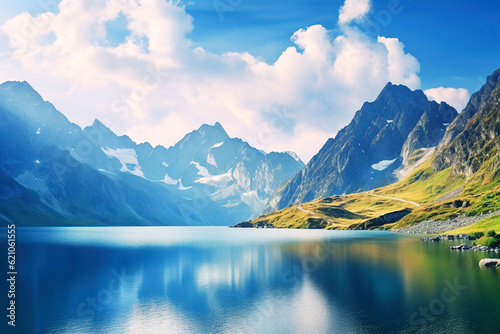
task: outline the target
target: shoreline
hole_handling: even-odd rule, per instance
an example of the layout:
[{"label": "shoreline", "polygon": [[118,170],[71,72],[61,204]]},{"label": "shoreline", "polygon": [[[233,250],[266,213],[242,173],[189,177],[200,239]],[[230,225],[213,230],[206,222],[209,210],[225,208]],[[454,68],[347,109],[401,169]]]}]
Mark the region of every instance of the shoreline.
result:
[{"label": "shoreline", "polygon": [[443,233],[454,230],[460,228],[469,226],[474,224],[482,220],[493,216],[500,215],[500,209],[492,212],[485,214],[477,216],[467,216],[457,217],[449,219],[443,221],[431,220],[426,220],[416,224],[403,228],[391,229],[390,231],[395,233],[414,234],[438,234]]}]

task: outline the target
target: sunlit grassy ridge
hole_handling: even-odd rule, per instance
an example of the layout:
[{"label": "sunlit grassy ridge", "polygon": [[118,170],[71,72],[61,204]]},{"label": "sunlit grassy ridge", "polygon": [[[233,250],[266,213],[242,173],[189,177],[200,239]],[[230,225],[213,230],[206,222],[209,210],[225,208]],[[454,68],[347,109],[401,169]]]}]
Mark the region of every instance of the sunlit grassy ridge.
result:
[{"label": "sunlit grassy ridge", "polygon": [[433,171],[430,159],[420,166],[404,179],[393,184],[373,190],[372,193],[388,196],[392,196],[424,204],[433,202],[437,200],[442,196],[461,186],[465,183],[465,176],[461,175],[453,175],[450,168],[444,170],[440,172]]},{"label": "sunlit grassy ridge", "polygon": [[[467,181],[464,175],[453,175],[450,169],[443,170],[422,183],[418,183],[408,192],[421,200],[422,206],[417,209],[398,223],[397,227],[404,227],[427,219],[438,220],[443,220],[461,215],[470,216],[475,216],[500,209],[500,174],[499,170],[500,162],[497,155],[493,154],[485,161],[480,169],[472,176]],[[450,198],[445,200],[440,200],[430,193],[437,191],[438,195],[445,194],[451,189],[455,189],[462,186],[463,190]],[[450,205],[454,199],[459,199],[470,203],[470,207],[464,208],[454,208]],[[427,199],[419,192],[413,189],[422,189],[423,186],[426,190],[423,192],[429,195]],[[401,193],[395,192],[395,196],[406,197],[407,193]],[[391,189],[392,186],[397,189],[398,182],[394,185],[389,186],[384,188]],[[444,191],[440,189],[444,186]]]},{"label": "sunlit grassy ridge", "polygon": [[489,154],[489,158],[484,162],[482,166],[468,181],[464,188],[463,195],[470,198],[475,198],[474,208],[468,212],[469,215],[477,215],[483,212],[500,209],[500,155],[497,149],[493,149]]},{"label": "sunlit grassy ridge", "polygon": [[378,217],[387,213],[403,209],[409,207],[413,206],[408,203],[374,196],[368,193],[357,193],[346,195],[329,197],[302,204],[301,206],[292,206],[255,219],[253,223],[260,221],[271,224],[277,227],[290,228],[314,228],[345,229],[354,224],[358,224],[370,219]]},{"label": "sunlit grassy ridge", "polygon": [[[320,199],[297,206],[292,206],[267,215],[259,217],[252,222],[255,223],[259,221],[283,228],[311,228],[344,229],[353,228],[357,225],[373,218],[406,208],[412,208],[412,212],[397,223],[385,225],[385,228],[404,227],[429,219],[436,220],[443,220],[463,215],[470,216],[488,212],[500,208],[500,177],[498,169],[500,163],[496,154],[485,161],[481,169],[470,178],[466,179],[465,175],[453,174],[451,167],[441,171],[436,171],[431,167],[432,157],[399,182],[367,192],[336,196]],[[469,202],[470,206],[466,207],[454,208],[451,203],[456,199]],[[418,206],[403,201],[417,202]]]}]

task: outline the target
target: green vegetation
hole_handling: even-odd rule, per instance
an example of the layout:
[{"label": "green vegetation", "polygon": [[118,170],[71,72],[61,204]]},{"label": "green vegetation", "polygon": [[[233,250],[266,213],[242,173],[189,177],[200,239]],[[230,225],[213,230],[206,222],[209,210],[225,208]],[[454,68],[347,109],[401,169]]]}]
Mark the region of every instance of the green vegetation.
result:
[{"label": "green vegetation", "polygon": [[[260,221],[284,228],[316,228],[339,229],[354,228],[370,219],[378,217],[387,213],[407,208],[414,210],[396,223],[384,225],[384,228],[403,228],[427,220],[445,220],[461,216],[475,216],[500,209],[500,159],[493,149],[486,157],[481,167],[475,174],[468,178],[462,174],[454,174],[451,167],[440,171],[434,170],[432,166],[433,156],[400,181],[368,192],[329,197],[302,204],[300,207],[292,206],[256,219],[253,223]],[[490,228],[500,234],[500,218],[496,216],[479,222],[471,226],[449,232],[453,234],[479,232],[484,232]],[[468,202],[465,206],[453,207],[454,200]],[[423,152],[416,151],[413,156],[417,159]],[[418,207],[402,200],[419,203]]]},{"label": "green vegetation", "polygon": [[467,197],[474,199],[474,202],[467,214],[470,216],[475,216],[486,212],[498,210],[500,207],[500,158],[497,150],[493,148],[487,155],[487,157],[479,170],[469,178],[465,186],[462,194]]},{"label": "green vegetation", "polygon": [[[487,160],[475,174],[467,180],[464,175],[454,175],[450,167],[438,173],[432,171],[431,162],[432,158],[405,179],[397,183],[375,190],[379,192],[393,191],[395,197],[406,198],[410,196],[417,199],[422,205],[400,221],[395,227],[405,227],[426,220],[444,220],[457,217],[460,215],[475,216],[500,209],[500,174],[498,158],[496,156]],[[468,202],[471,206],[455,208],[451,205],[456,198]],[[445,196],[450,193],[453,196]],[[458,233],[467,233],[462,231]]]},{"label": "green vegetation", "polygon": [[500,246],[500,238],[483,236],[483,237],[477,240],[476,241],[477,244],[494,248]]},{"label": "green vegetation", "polygon": [[425,149],[420,149],[418,150],[417,150],[411,154],[408,160],[408,164],[411,165],[412,165],[418,161],[425,155],[426,151]]},{"label": "green vegetation", "polygon": [[500,234],[498,234],[493,230],[488,230],[485,236],[483,236],[476,241],[476,243],[480,245],[487,246],[495,248],[500,246]]},{"label": "green vegetation", "polygon": [[485,235],[487,231],[492,230],[496,231],[496,233],[500,233],[500,216],[493,216],[482,220],[472,225],[458,229],[450,231],[449,234],[467,234],[476,238],[479,238]]},{"label": "green vegetation", "polygon": [[465,182],[465,176],[461,175],[454,175],[450,168],[437,172],[431,167],[431,158],[421,165],[405,178],[400,181],[390,185],[374,190],[373,193],[387,196],[391,196],[417,202],[423,204],[438,201],[440,197],[462,186]]},{"label": "green vegetation", "polygon": [[473,233],[469,233],[469,236],[474,237],[472,238],[478,239],[484,236],[484,233],[482,232],[471,232]]},{"label": "green vegetation", "polygon": [[[391,212],[407,208],[414,209],[411,213],[396,223],[386,225],[385,228],[403,228],[425,220],[444,220],[464,215],[471,216],[500,209],[500,177],[487,172],[488,165],[482,168],[468,181],[464,175],[455,175],[450,168],[437,172],[431,167],[432,157],[399,182],[368,192],[329,197],[302,204],[300,210],[298,206],[292,206],[256,219],[253,223],[260,221],[284,228],[316,228],[339,229],[353,228],[369,220]],[[451,205],[456,198],[468,202],[471,206],[455,208]],[[420,203],[419,207],[400,200],[405,200]],[[487,226],[467,232],[479,231],[483,232]],[[500,223],[494,229],[500,233]],[[489,192],[481,192],[481,189],[489,189]],[[452,233],[468,233],[462,230]]]},{"label": "green vegetation", "polygon": [[254,224],[261,222],[283,228],[314,228],[343,229],[352,228],[370,219],[375,218],[390,212],[401,210],[408,207],[414,207],[410,204],[405,202],[392,199],[375,196],[369,193],[356,193],[354,194],[328,197],[303,204],[300,207],[296,206],[289,207],[272,213],[266,216],[259,217],[252,222]]}]

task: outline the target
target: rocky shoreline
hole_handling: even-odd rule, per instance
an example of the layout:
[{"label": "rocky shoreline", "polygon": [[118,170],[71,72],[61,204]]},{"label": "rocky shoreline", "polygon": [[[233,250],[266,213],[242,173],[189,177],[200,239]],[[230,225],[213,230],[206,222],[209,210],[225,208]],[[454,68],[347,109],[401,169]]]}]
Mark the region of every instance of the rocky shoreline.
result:
[{"label": "rocky shoreline", "polygon": [[450,250],[459,250],[464,251],[469,250],[487,252],[493,252],[500,253],[500,248],[494,248],[486,246],[476,245],[468,245],[464,243],[456,246],[452,246],[451,245]]},{"label": "rocky shoreline", "polygon": [[[489,253],[500,253],[500,248],[498,247],[494,248],[489,246],[477,245],[474,242],[470,245],[463,243],[459,245],[450,246],[449,249],[453,251],[468,251],[470,250],[475,251],[479,251]],[[475,238],[466,234],[459,234],[457,235],[440,235],[435,237],[423,238],[420,239],[421,242],[438,242],[444,240],[476,240]],[[480,260],[479,265],[481,267],[491,267],[495,268],[500,269],[500,258],[485,258]]]},{"label": "rocky shoreline", "polygon": [[[468,245],[465,243],[459,244],[461,245],[449,246],[450,250],[457,250],[464,251],[471,250],[476,251],[491,252],[495,252],[500,253],[500,248],[495,248],[487,246],[477,245],[474,242],[472,245]],[[438,242],[444,240],[474,240],[476,239],[465,234],[461,234],[457,235],[441,235],[436,237],[426,238],[421,238],[420,241],[425,242]]]},{"label": "rocky shoreline", "polygon": [[405,228],[393,229],[390,231],[399,233],[420,234],[437,234],[445,232],[472,225],[486,218],[500,214],[500,210],[477,216],[466,217],[466,216],[453,218],[444,221],[440,221],[428,220],[409,226]]}]

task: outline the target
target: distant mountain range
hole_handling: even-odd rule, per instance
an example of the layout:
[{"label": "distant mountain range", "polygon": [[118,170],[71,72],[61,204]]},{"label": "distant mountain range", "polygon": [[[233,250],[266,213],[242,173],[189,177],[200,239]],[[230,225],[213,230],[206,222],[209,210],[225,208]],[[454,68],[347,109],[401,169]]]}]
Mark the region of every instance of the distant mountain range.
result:
[{"label": "distant mountain range", "polygon": [[264,153],[238,138],[230,138],[220,124],[204,125],[187,135],[172,147],[152,146],[148,143],[137,144],[126,136],[118,136],[98,120],[82,130],[78,125],[72,123],[50,103],[46,101],[26,82],[6,82],[0,86],[0,204],[0,219],[28,225],[226,225],[259,215],[278,186],[303,168],[303,162],[293,153]]}]

